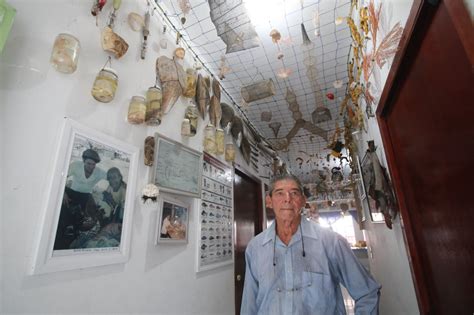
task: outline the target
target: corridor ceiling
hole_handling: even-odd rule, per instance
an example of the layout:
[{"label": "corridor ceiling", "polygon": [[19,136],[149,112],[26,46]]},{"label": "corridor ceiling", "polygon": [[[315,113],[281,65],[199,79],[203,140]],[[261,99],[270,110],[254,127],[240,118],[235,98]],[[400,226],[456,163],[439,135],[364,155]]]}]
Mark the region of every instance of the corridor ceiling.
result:
[{"label": "corridor ceiling", "polygon": [[[343,18],[350,14],[351,0],[247,0],[251,5],[259,4],[261,16],[256,19],[248,9],[245,1],[203,0],[163,0],[156,3],[163,16],[172,23],[172,28],[182,35],[181,45],[195,52],[196,62],[202,63],[203,67],[219,79],[223,92],[237,108],[236,112],[263,138],[267,140],[293,173],[301,178],[303,182],[313,182],[318,170],[339,166],[339,160],[327,155],[331,152],[327,147],[336,130],[336,122],[342,129],[343,123],[339,108],[347,90],[349,53],[352,41],[349,27]],[[247,103],[243,100],[241,88],[269,79],[273,81],[274,95]],[[329,110],[332,119],[319,123],[311,117],[317,108],[321,111],[325,108]],[[212,19],[210,6],[214,7]],[[228,45],[222,40],[227,36]],[[263,93],[272,90],[263,88]],[[281,9],[280,13],[276,12],[272,9]],[[292,91],[297,99],[292,98]]]}]

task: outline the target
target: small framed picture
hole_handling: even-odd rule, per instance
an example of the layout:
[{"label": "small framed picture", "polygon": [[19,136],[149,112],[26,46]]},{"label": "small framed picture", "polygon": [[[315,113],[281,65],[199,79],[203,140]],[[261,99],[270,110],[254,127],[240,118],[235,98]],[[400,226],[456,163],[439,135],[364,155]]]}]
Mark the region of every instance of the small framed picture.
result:
[{"label": "small framed picture", "polygon": [[168,195],[162,195],[160,202],[160,207],[159,218],[157,222],[157,232],[155,244],[162,243],[187,243],[188,239],[189,219],[189,205],[175,198]]}]

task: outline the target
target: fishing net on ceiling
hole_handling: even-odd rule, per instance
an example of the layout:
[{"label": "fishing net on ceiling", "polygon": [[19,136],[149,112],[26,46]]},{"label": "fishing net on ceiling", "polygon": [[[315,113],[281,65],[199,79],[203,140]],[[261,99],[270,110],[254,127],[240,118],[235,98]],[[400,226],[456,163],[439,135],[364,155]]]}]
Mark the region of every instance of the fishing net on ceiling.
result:
[{"label": "fishing net on ceiling", "polygon": [[230,53],[240,51],[259,46],[259,39],[257,34],[246,12],[245,6],[242,0],[232,0],[228,1],[218,0],[208,0],[210,11],[210,16],[211,20],[216,27],[217,35],[223,40],[226,45],[226,53]]}]

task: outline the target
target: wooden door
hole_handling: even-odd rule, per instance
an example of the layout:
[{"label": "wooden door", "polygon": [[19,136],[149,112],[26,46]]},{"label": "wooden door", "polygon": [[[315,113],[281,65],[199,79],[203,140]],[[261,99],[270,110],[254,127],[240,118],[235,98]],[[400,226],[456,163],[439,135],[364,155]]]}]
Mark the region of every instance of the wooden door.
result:
[{"label": "wooden door", "polygon": [[236,168],[234,180],[234,225],[235,229],[234,248],[235,268],[234,266],[235,286],[235,308],[236,314],[240,314],[240,310],[245,274],[245,250],[248,243],[253,237],[262,231],[263,204],[262,195],[261,184],[259,180],[241,170]]},{"label": "wooden door", "polygon": [[472,314],[474,310],[474,203],[473,197],[474,127],[473,31],[472,24],[461,0],[446,0],[433,5],[436,1],[417,1],[407,24],[408,35],[402,46],[404,53],[393,62],[397,70],[389,76],[389,88],[384,90],[377,113],[390,169],[399,203],[421,314]]}]

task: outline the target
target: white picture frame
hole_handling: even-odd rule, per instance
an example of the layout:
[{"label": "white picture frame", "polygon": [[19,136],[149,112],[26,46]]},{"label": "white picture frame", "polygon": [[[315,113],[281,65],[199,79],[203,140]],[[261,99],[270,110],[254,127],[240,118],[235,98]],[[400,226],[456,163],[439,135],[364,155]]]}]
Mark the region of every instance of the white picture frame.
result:
[{"label": "white picture frame", "polygon": [[157,221],[155,242],[155,246],[161,243],[178,244],[186,243],[188,242],[189,228],[189,219],[190,205],[182,201],[167,194],[162,194],[160,198],[159,213],[159,217]]},{"label": "white picture frame", "polygon": [[[43,213],[42,222],[39,228],[36,249],[31,268],[31,274],[39,274],[93,267],[127,262],[129,255],[139,151],[136,147],[85,126],[66,117],[57,153]],[[86,165],[94,159],[93,151],[100,157],[88,178],[89,182],[82,182],[81,177],[86,178]],[[82,192],[90,189],[92,193]]]},{"label": "white picture frame", "polygon": [[234,260],[233,198],[233,190],[234,168],[226,164],[207,153],[204,153],[202,166],[203,170],[202,175],[202,195],[197,208],[197,219],[198,223],[197,228],[196,267],[196,273],[205,272],[214,269],[233,264]]},{"label": "white picture frame", "polygon": [[199,198],[201,194],[201,173],[202,153],[186,146],[176,141],[159,134],[155,132],[155,141],[154,160],[152,169],[150,173],[150,182],[159,187],[160,191],[176,194]]}]

